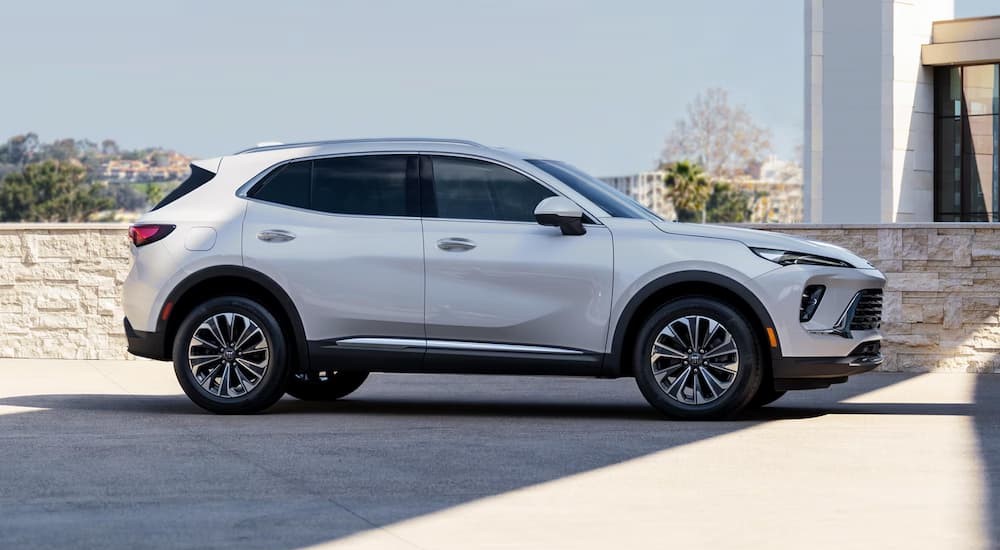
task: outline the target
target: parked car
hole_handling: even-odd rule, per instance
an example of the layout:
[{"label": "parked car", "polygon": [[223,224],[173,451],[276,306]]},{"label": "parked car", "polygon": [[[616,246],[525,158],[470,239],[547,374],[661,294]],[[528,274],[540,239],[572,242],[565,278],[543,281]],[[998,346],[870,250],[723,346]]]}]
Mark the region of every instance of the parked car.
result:
[{"label": "parked car", "polygon": [[881,364],[879,323],[885,277],[861,258],[839,247],[774,233],[728,227],[667,222],[623,194],[565,162],[460,140],[379,139],[268,145],[192,164],[192,176],[129,229],[135,263],[124,285],[125,330],[131,354],[173,362],[181,387],[196,404],[216,413],[251,413],[267,409],[286,393],[305,400],[337,400],[359,388],[371,372],[561,375],[603,378],[632,377],[653,407],[674,418],[719,418],[775,400],[788,390],[826,387]]}]

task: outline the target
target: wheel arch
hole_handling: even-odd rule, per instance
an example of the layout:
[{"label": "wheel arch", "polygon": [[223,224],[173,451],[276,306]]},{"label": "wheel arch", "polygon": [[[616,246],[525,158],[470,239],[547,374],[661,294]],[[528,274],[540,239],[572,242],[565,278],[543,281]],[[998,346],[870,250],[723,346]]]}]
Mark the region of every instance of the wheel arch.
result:
[{"label": "wheel arch", "polygon": [[[742,313],[751,324],[754,335],[762,349],[771,351],[762,355],[765,362],[765,375],[769,377],[772,364],[781,357],[780,346],[771,316],[757,296],[743,285],[729,277],[706,271],[689,270],[669,274],[652,281],[635,294],[626,305],[614,326],[611,349],[603,369],[606,377],[632,376],[633,356],[632,344],[637,337],[646,316],[658,307],[673,299],[696,295],[722,299]],[[767,328],[775,332],[775,347],[770,344]]]},{"label": "wheel arch", "polygon": [[173,342],[180,324],[191,310],[206,299],[217,296],[234,295],[257,300],[274,314],[283,330],[293,356],[289,358],[298,370],[307,370],[309,366],[309,355],[304,327],[295,304],[279,284],[265,274],[247,267],[231,265],[209,267],[191,274],[179,283],[168,295],[157,321],[156,332],[163,334],[164,356],[168,361],[172,359]]}]

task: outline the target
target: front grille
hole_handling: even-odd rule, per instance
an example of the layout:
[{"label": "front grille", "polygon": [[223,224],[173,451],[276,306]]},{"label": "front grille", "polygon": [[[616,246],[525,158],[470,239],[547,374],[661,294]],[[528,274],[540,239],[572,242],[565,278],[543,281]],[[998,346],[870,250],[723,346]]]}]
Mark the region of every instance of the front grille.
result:
[{"label": "front grille", "polygon": [[881,289],[867,289],[859,292],[859,297],[850,324],[850,330],[858,330],[858,331],[878,329],[881,323],[882,311],[883,293]]}]

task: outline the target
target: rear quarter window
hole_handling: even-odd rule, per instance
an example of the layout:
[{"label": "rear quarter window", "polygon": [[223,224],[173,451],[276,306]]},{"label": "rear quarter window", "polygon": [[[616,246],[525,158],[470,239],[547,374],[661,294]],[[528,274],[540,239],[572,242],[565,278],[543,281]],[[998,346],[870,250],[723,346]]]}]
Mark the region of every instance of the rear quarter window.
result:
[{"label": "rear quarter window", "polygon": [[205,184],[209,182],[217,174],[193,164],[190,165],[191,173],[189,177],[177,187],[169,193],[158,203],[150,210],[154,211],[163,207],[175,201]]}]

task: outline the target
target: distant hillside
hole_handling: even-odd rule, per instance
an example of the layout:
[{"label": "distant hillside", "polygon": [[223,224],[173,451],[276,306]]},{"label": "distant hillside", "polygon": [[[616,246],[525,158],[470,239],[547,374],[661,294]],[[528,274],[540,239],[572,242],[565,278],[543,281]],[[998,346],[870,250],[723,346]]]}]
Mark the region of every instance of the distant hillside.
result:
[{"label": "distant hillside", "polygon": [[188,175],[190,158],[175,151],[157,147],[138,149],[121,149],[113,139],[105,139],[99,143],[86,139],[61,139],[43,143],[34,132],[12,136],[0,145],[0,183],[7,174],[23,171],[26,166],[51,160],[82,166],[86,172],[86,183],[97,187],[99,195],[111,198],[117,210],[102,214],[101,219],[127,219],[147,210]]},{"label": "distant hillside", "polygon": [[108,181],[148,182],[178,180],[186,177],[190,158],[171,150],[157,147],[129,150],[120,148],[113,139],[105,139],[99,143],[85,139],[59,139],[48,143],[40,141],[37,134],[31,132],[11,137],[0,145],[0,178],[7,173],[21,169],[24,165],[47,160],[66,161],[76,161],[82,164],[93,178]]}]

